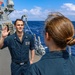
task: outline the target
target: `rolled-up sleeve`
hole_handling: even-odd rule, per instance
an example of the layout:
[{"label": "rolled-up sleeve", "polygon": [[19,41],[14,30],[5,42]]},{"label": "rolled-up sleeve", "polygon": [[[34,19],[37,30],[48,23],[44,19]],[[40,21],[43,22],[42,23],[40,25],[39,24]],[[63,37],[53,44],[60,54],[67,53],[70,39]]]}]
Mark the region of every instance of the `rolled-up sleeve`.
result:
[{"label": "rolled-up sleeve", "polygon": [[31,36],[30,37],[30,50],[34,50],[35,48],[35,44],[34,40],[35,42],[34,37],[33,35]]}]

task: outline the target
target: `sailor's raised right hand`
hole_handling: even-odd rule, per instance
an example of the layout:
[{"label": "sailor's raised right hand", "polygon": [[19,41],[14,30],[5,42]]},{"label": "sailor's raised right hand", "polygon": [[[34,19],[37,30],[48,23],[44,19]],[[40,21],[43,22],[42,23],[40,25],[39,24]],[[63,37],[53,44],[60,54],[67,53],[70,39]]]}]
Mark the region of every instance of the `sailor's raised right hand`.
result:
[{"label": "sailor's raised right hand", "polygon": [[4,38],[8,35],[10,31],[7,30],[7,26],[5,26],[2,30],[2,37]]}]

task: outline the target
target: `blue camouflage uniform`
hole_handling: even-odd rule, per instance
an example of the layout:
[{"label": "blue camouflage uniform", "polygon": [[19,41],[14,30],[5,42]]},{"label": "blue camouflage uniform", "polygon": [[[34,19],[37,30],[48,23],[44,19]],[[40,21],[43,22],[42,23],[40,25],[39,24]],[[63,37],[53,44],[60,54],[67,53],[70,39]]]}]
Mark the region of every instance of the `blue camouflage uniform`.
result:
[{"label": "blue camouflage uniform", "polygon": [[11,61],[12,59],[11,68],[11,74],[14,75],[25,75],[25,72],[30,65],[29,58],[29,50],[33,50],[34,48],[34,40],[33,36],[30,35],[25,33],[25,31],[22,39],[22,43],[15,32],[14,34],[9,36],[6,38],[5,38],[4,42],[4,46],[2,48],[8,47],[11,55]]},{"label": "blue camouflage uniform", "polygon": [[41,60],[36,63],[32,64],[29,68],[26,73],[26,75],[75,75],[75,57],[73,56],[69,56],[68,52],[66,50],[64,51],[57,51],[47,52],[41,59]]}]

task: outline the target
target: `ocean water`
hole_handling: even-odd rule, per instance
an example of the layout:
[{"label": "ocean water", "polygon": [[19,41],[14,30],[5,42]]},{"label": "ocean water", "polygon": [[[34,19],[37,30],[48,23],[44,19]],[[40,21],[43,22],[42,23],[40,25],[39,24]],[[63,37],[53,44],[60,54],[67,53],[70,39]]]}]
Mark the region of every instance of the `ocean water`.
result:
[{"label": "ocean water", "polygon": [[[40,39],[43,46],[46,47],[45,43],[44,42],[44,32],[43,34],[44,26],[44,21],[28,21],[27,24],[29,25],[27,26],[25,24],[26,30],[28,27],[29,26],[29,27],[33,34],[36,34],[36,37],[40,36]],[[74,56],[75,54],[75,45],[71,46],[71,51]],[[75,21],[72,21],[72,22],[74,26],[75,29]]]},{"label": "ocean water", "polygon": [[35,34],[36,34],[36,38],[38,38],[39,35],[40,37],[40,38],[42,45],[46,46],[45,45],[44,40],[44,32],[43,34],[44,26],[44,21],[28,21],[28,24],[30,28],[34,35]]}]

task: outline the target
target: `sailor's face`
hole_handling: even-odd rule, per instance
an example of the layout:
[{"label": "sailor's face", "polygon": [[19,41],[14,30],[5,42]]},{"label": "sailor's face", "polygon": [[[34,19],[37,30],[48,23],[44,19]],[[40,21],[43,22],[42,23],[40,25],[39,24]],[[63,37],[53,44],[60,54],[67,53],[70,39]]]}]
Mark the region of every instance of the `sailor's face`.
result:
[{"label": "sailor's face", "polygon": [[24,23],[21,21],[17,21],[15,27],[17,32],[22,32],[24,27]]}]

